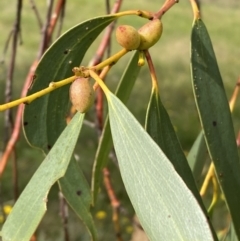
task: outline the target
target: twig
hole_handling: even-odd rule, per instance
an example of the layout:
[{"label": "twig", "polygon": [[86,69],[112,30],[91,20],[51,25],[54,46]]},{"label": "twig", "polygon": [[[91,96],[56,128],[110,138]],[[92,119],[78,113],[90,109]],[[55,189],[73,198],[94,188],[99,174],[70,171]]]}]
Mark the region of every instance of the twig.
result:
[{"label": "twig", "polygon": [[[60,14],[57,14],[57,16],[60,15],[59,22],[59,26],[58,28],[56,37],[58,38],[60,36],[62,29],[63,25],[63,21],[65,14],[66,0],[62,0],[58,5],[60,5],[61,2],[61,8],[59,7],[56,7],[56,11],[54,12],[58,12],[59,8],[60,8]],[[55,24],[51,23],[50,26],[54,25]],[[55,18],[56,20],[57,22],[57,18]]]},{"label": "twig", "polygon": [[34,1],[35,0],[30,0],[30,3],[31,7],[33,10],[36,16],[38,24],[40,29],[42,29],[43,25],[43,23],[40,16],[39,12]]},{"label": "twig", "polygon": [[[12,51],[10,60],[10,64],[7,73],[6,83],[5,94],[5,102],[7,102],[11,101],[12,97],[12,91],[13,77],[15,66],[16,57],[18,40],[19,32],[20,30],[21,20],[22,0],[18,0],[17,3],[16,13],[16,17],[14,25],[12,32]],[[12,132],[13,124],[12,114],[11,110],[7,110],[5,113],[5,140],[6,142],[9,138],[9,130],[11,130]]]},{"label": "twig", "polygon": [[237,146],[240,147],[240,130],[239,130],[237,138]]},{"label": "twig", "polygon": [[152,81],[152,84],[153,88],[157,88],[158,90],[158,83],[155,69],[153,63],[151,56],[148,50],[145,50],[144,52],[146,59],[148,63],[150,73]]},{"label": "twig", "polygon": [[[0,179],[2,175],[8,160],[10,156],[19,137],[19,134],[21,127],[22,114],[24,106],[20,104],[17,110],[17,114],[16,115],[14,128],[10,139],[7,144],[0,162]],[[29,72],[23,87],[22,91],[21,96],[26,96],[28,89],[32,80],[32,77],[35,71],[37,64],[37,62],[34,62]]]},{"label": "twig", "polygon": [[69,241],[70,240],[69,236],[68,225],[68,207],[63,195],[60,191],[59,193],[60,210],[60,214],[62,221],[64,233],[64,239],[65,241]]},{"label": "twig", "polygon": [[48,1],[49,3],[46,19],[45,25],[43,26],[42,33],[42,38],[40,50],[38,54],[38,59],[40,59],[40,58],[48,47],[49,45],[50,40],[48,32],[48,29],[50,25],[52,9],[53,7],[53,0]]},{"label": "twig", "polygon": [[103,169],[104,183],[105,187],[109,198],[110,199],[113,213],[112,218],[116,235],[117,240],[119,241],[123,241],[120,228],[119,219],[119,213],[120,203],[118,199],[117,199],[113,188],[111,183],[109,170],[106,168]]},{"label": "twig", "polygon": [[[19,104],[15,120],[15,123],[13,131],[11,135],[11,137],[7,144],[0,162],[0,177],[1,177],[6,165],[8,160],[10,156],[19,137],[19,132],[20,134],[22,115],[24,106]],[[29,72],[26,78],[25,83],[22,90],[21,97],[25,97],[27,93],[29,87],[31,83],[38,63],[38,59],[36,60],[35,60],[29,70]],[[51,26],[51,30],[52,32],[48,32],[48,35],[51,35],[56,25],[56,21],[55,23],[54,21],[55,25],[52,24]],[[59,12],[62,10],[58,8],[57,8],[54,13],[55,15],[59,15]],[[61,3],[62,0],[60,0]],[[39,58],[41,57],[40,55]]]},{"label": "twig", "polygon": [[154,13],[154,18],[156,18],[161,19],[162,15],[166,13],[174,4],[180,2],[177,0],[166,0],[162,7],[160,9],[155,15]]}]

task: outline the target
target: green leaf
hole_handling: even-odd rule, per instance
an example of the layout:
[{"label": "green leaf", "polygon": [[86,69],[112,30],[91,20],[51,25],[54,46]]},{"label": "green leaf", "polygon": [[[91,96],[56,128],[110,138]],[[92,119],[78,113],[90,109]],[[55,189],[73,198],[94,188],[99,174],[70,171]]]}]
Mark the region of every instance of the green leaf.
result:
[{"label": "green leaf", "polygon": [[213,240],[211,232],[208,226],[206,218],[193,195],[175,170],[173,166],[161,150],[157,145],[118,98],[111,93],[105,90],[107,95],[109,110],[109,117],[114,146],[118,160],[123,181],[131,201],[138,217],[148,237],[151,241],[168,240]]},{"label": "green leaf", "polygon": [[72,158],[70,162],[67,170],[64,176],[59,181],[60,188],[64,196],[71,207],[78,216],[85,224],[88,229],[90,234],[91,234],[92,240],[97,240],[96,230],[93,221],[90,211],[91,197],[90,189],[88,184],[81,170],[75,160]]},{"label": "green leaf", "polygon": [[194,21],[191,39],[191,64],[193,91],[200,119],[204,132],[206,141],[210,156],[214,163],[219,183],[224,193],[227,205],[231,214],[236,233],[240,240],[240,216],[238,210],[239,210],[240,196],[240,165],[235,137],[231,115],[228,102],[214,52],[211,41],[206,28],[201,19]]},{"label": "green leaf", "polygon": [[[53,81],[58,81],[73,75],[72,68],[80,64],[86,52],[90,46],[103,29],[111,22],[117,18],[113,15],[109,15],[88,20],[77,25],[62,35],[46,52],[40,61],[36,70],[33,84],[28,93],[29,95],[48,87],[49,83]],[[25,135],[30,145],[34,146],[48,152],[55,142],[66,125],[66,121],[65,119],[68,113],[69,103],[69,86],[64,86],[36,100],[25,107],[24,116],[24,127]]]},{"label": "green leaf", "polygon": [[44,160],[33,176],[28,184],[15,204],[14,207],[3,226],[2,233],[3,241],[29,241],[46,211],[46,204],[49,191],[53,184],[60,178],[64,176],[76,144],[81,128],[84,116],[85,115],[77,113],[73,118],[69,124],[64,130],[54,146]]},{"label": "green leaf", "polygon": [[[108,157],[110,151],[112,147],[112,141],[109,120],[107,116],[104,126],[99,143],[94,162],[92,178],[92,183],[93,203],[97,202],[96,201],[99,188],[102,177],[102,169],[107,165]],[[138,64],[139,52],[135,51],[126,68],[123,74],[115,93],[123,103],[126,103],[129,97],[137,77],[140,70]]]},{"label": "green leaf", "polygon": [[[147,111],[146,120],[146,129],[149,134],[162,150],[167,157],[173,165],[175,169],[187,186],[192,192],[202,209],[207,217],[207,212],[204,205],[201,197],[195,183],[191,170],[176,134],[168,114],[161,101],[158,90],[157,88],[153,88],[152,91]],[[217,237],[211,224],[209,222],[216,241]]]},{"label": "green leaf", "polygon": [[188,154],[187,159],[191,169],[196,182],[198,185],[199,187],[202,183],[201,182],[201,176],[204,166],[206,162],[207,152],[207,147],[205,142],[204,135],[203,131],[201,131],[195,141]]}]

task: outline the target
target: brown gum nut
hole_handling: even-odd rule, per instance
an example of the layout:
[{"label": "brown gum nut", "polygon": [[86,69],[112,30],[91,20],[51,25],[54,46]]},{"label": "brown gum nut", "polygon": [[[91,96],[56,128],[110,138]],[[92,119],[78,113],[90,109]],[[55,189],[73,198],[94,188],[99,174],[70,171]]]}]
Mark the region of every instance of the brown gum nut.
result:
[{"label": "brown gum nut", "polygon": [[71,84],[69,92],[70,96],[70,100],[72,104],[76,110],[82,113],[84,113],[89,110],[89,109],[92,105],[94,100],[94,93],[95,93],[92,86],[91,85],[88,78],[80,78],[82,77],[78,78]]},{"label": "brown gum nut", "polygon": [[116,30],[116,38],[118,43],[123,47],[128,50],[134,50],[138,48],[140,43],[140,37],[138,31],[133,27],[129,25],[120,25]]},{"label": "brown gum nut", "polygon": [[146,50],[153,46],[160,38],[161,36],[163,27],[161,22],[159,19],[155,19],[142,26],[138,31],[141,39],[140,44],[138,48],[138,50]]}]

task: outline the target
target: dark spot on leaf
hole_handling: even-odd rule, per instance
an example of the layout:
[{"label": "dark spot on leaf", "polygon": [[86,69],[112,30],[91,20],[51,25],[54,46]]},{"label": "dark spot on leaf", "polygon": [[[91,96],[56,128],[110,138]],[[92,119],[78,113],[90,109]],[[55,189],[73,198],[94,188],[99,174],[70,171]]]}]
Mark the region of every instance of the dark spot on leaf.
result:
[{"label": "dark spot on leaf", "polygon": [[171,215],[168,215],[168,218],[171,218]]},{"label": "dark spot on leaf", "polygon": [[28,105],[30,104],[27,102],[23,102],[23,104]]},{"label": "dark spot on leaf", "polygon": [[206,216],[207,220],[210,220],[210,217],[208,215]]},{"label": "dark spot on leaf", "polygon": [[81,196],[82,192],[83,191],[79,190],[75,192],[77,193],[76,194],[79,196]]},{"label": "dark spot on leaf", "polygon": [[213,126],[217,126],[217,122],[215,121],[212,122]]},{"label": "dark spot on leaf", "polygon": [[48,144],[47,147],[48,151],[49,150],[53,147],[52,146]]},{"label": "dark spot on leaf", "polygon": [[37,75],[35,73],[32,77],[32,81],[34,81],[37,77]]},{"label": "dark spot on leaf", "polygon": [[28,122],[26,120],[23,124],[24,126],[28,125]]},{"label": "dark spot on leaf", "polygon": [[66,50],[62,53],[67,54],[69,53],[69,49],[64,49]]}]

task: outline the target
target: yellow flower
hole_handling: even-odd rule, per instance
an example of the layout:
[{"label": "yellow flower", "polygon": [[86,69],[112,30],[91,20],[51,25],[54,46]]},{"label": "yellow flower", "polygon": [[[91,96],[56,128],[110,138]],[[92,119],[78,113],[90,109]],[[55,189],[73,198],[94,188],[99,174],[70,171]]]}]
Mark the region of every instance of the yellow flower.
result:
[{"label": "yellow flower", "polygon": [[106,218],[107,214],[105,211],[98,211],[95,216],[96,216],[97,219],[102,220]]},{"label": "yellow flower", "polygon": [[129,226],[126,227],[126,233],[131,234],[133,231],[133,227],[129,225]]},{"label": "yellow flower", "polygon": [[12,210],[12,206],[8,205],[4,205],[3,210],[6,215],[8,215],[11,211]]},{"label": "yellow flower", "polygon": [[3,215],[0,215],[0,223],[1,225],[4,221],[4,219]]}]

